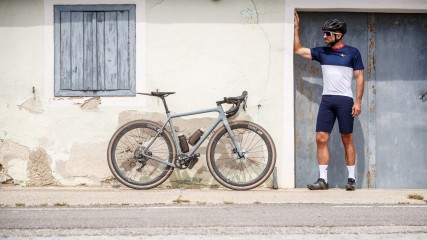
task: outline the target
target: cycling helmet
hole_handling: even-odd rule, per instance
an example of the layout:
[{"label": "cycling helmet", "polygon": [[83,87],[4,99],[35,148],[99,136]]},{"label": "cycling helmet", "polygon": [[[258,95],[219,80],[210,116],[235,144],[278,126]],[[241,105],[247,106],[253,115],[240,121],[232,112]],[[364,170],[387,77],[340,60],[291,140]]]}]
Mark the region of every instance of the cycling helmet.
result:
[{"label": "cycling helmet", "polygon": [[333,19],[325,22],[322,28],[323,31],[339,32],[343,34],[344,34],[347,32],[347,28],[346,23],[337,19]]}]

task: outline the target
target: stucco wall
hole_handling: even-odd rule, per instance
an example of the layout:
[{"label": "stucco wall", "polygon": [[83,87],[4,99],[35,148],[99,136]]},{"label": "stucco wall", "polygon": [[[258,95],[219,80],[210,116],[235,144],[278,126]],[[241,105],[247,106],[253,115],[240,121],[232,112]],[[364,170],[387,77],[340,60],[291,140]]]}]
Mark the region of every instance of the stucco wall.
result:
[{"label": "stucco wall", "polygon": [[[0,44],[2,51],[0,58],[0,113],[0,161],[3,181],[24,185],[94,185],[109,184],[112,177],[106,162],[106,148],[111,135],[119,126],[127,121],[139,118],[151,118],[157,121],[162,120],[163,107],[158,100],[144,96],[115,98],[111,97],[91,98],[58,98],[53,96],[54,71],[53,4],[103,4],[128,3],[136,5],[136,87],[138,92],[161,91],[174,91],[178,93],[167,98],[170,109],[175,113],[215,107],[215,102],[226,96],[238,96],[244,89],[249,92],[248,110],[239,114],[238,119],[250,119],[265,127],[272,134],[279,152],[281,139],[281,93],[283,73],[283,1],[191,1],[187,0],[175,1],[63,1],[57,0],[35,1],[2,1],[0,9]],[[165,185],[184,182],[191,182],[204,185],[216,184],[207,170],[204,156],[205,146],[198,151],[203,156],[193,170],[177,171]],[[179,119],[175,125],[188,136],[199,127],[207,128],[211,119],[217,116],[208,114],[195,118]]]}]

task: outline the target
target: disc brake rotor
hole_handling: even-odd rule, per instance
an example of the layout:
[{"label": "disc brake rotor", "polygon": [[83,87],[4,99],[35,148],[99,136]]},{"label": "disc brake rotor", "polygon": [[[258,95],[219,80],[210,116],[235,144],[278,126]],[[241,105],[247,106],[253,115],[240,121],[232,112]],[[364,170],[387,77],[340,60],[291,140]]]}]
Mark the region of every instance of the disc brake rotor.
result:
[{"label": "disc brake rotor", "polygon": [[233,150],[233,154],[234,160],[238,163],[246,163],[246,162],[248,158],[248,154],[245,149],[241,149],[242,153],[243,153],[243,157],[239,157],[238,152],[237,154],[237,149],[235,149]]}]

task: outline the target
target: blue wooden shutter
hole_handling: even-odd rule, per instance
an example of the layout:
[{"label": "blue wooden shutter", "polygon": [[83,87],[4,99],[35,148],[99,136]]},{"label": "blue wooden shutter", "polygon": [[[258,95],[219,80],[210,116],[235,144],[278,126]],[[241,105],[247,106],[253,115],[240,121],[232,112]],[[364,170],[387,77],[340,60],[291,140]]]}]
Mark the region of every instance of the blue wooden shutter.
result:
[{"label": "blue wooden shutter", "polygon": [[135,96],[135,5],[60,5],[54,7],[55,29],[55,96]]}]

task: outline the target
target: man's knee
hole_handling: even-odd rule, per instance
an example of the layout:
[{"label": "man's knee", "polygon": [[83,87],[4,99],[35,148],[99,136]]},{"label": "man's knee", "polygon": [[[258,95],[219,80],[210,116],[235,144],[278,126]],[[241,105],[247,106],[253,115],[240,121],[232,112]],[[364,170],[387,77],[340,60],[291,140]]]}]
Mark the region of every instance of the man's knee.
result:
[{"label": "man's knee", "polygon": [[341,134],[342,141],[344,145],[351,144],[353,144],[353,136],[350,132],[350,134]]},{"label": "man's knee", "polygon": [[317,132],[316,137],[316,142],[319,144],[324,144],[328,142],[329,137],[329,133],[323,132]]}]

